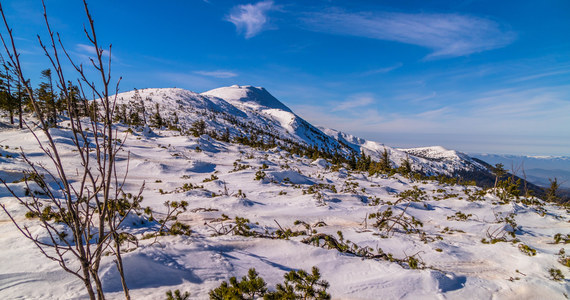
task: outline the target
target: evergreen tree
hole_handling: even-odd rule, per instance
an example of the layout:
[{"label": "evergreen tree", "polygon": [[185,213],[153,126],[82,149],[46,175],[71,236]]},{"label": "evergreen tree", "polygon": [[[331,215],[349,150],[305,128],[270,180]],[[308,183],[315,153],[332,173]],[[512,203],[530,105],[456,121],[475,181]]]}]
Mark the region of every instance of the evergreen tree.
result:
[{"label": "evergreen tree", "polygon": [[173,119],[171,123],[169,124],[169,128],[172,130],[176,130],[180,131],[179,122],[179,118],[175,110],[173,113]]},{"label": "evergreen tree", "polygon": [[369,169],[371,164],[371,157],[366,155],[364,152],[362,152],[357,162],[356,163],[356,169],[360,171],[365,171]]},{"label": "evergreen tree", "polygon": [[322,300],[331,299],[331,295],[326,290],[329,286],[328,282],[324,280],[320,280],[320,273],[317,267],[313,267],[310,274],[303,270],[299,270],[297,271],[293,270],[285,274],[285,280],[284,284],[278,284],[275,292],[272,292],[265,295],[264,299],[313,299]]},{"label": "evergreen tree", "polygon": [[230,140],[230,132],[228,127],[226,127],[224,133],[221,135],[220,140],[225,142],[229,142]]},{"label": "evergreen tree", "polygon": [[504,169],[504,165],[500,163],[497,163],[493,169],[493,173],[496,177],[495,181],[494,188],[496,188],[500,178],[506,174],[506,170]]},{"label": "evergreen tree", "polygon": [[10,119],[10,123],[14,125],[14,111],[18,108],[17,99],[12,93],[12,86],[14,82],[9,66],[4,62],[0,55],[0,61],[2,64],[4,72],[0,72],[0,108],[9,112]]},{"label": "evergreen tree", "polygon": [[[21,80],[20,82],[19,78],[16,87],[16,95],[15,97],[17,105],[19,122],[19,128],[22,129],[23,127],[23,103],[24,99],[27,99],[27,96],[25,94],[25,90],[22,85]],[[29,85],[29,80],[27,84]]]},{"label": "evergreen tree", "polygon": [[93,100],[89,105],[88,111],[89,117],[93,122],[96,122],[98,118],[98,114],[99,110],[98,106],[97,101]]},{"label": "evergreen tree", "polygon": [[348,165],[350,169],[356,169],[357,163],[356,157],[354,153],[351,153],[349,158],[348,161]]},{"label": "evergreen tree", "polygon": [[389,153],[385,147],[382,155],[378,164],[378,168],[381,172],[386,173],[387,173],[390,171],[391,167],[391,163],[389,157]]},{"label": "evergreen tree", "polygon": [[30,83],[29,79],[22,83],[18,76],[18,80],[16,84],[16,91],[14,97],[15,98],[18,112],[19,124],[19,128],[22,129],[23,127],[23,111],[33,111],[32,103],[31,102],[27,90],[24,86],[28,86],[31,90]]},{"label": "evergreen tree", "polygon": [[143,124],[143,120],[140,116],[140,113],[142,109],[139,107],[139,103],[133,103],[129,112],[129,118],[127,123],[130,125],[137,126],[142,126]]},{"label": "evergreen tree", "polygon": [[408,175],[412,172],[412,168],[411,163],[409,157],[409,155],[406,155],[406,159],[403,159],[401,162],[400,171],[404,176]]},{"label": "evergreen tree", "polygon": [[[135,88],[134,91],[135,91],[133,96],[132,97],[134,103],[133,104],[133,111],[131,111],[132,125],[147,125],[146,112],[143,100],[138,89]],[[134,114],[138,114],[135,118]]]},{"label": "evergreen tree", "polygon": [[163,120],[160,114],[160,110],[159,105],[158,103],[155,103],[155,107],[156,111],[153,115],[152,122],[152,124],[154,127],[161,128],[164,124]]},{"label": "evergreen tree", "polygon": [[560,186],[560,185],[557,180],[557,178],[553,178],[555,179],[553,180],[549,178],[550,184],[549,188],[546,191],[546,200],[549,201],[554,202],[558,200],[559,199],[557,195],[558,190]]},{"label": "evergreen tree", "polygon": [[169,291],[166,292],[167,299],[165,300],[185,300],[189,299],[190,295],[190,293],[188,292],[181,293],[178,289],[173,292],[169,290]]},{"label": "evergreen tree", "polygon": [[[69,100],[62,97],[64,104],[65,102],[65,107],[69,107],[71,111],[68,111],[68,114],[76,118],[87,116],[86,100],[82,98],[79,87],[75,85],[73,85],[71,81],[68,81],[68,94]],[[70,101],[69,106],[67,105],[67,101]]]},{"label": "evergreen tree", "polygon": [[[195,121],[192,125],[190,129],[191,133],[196,137],[198,137],[204,134],[206,130],[206,124],[204,120],[200,119],[200,120]],[[253,141],[257,139],[257,138],[253,133],[251,136],[251,140]]]},{"label": "evergreen tree", "polygon": [[210,291],[210,299],[218,300],[235,299],[237,300],[244,299],[252,300],[257,299],[265,294],[267,290],[265,281],[259,275],[253,267],[248,272],[248,276],[243,276],[242,281],[238,281],[236,277],[231,277],[229,281],[230,284],[224,281],[218,288]]},{"label": "evergreen tree", "polygon": [[43,81],[40,83],[38,88],[36,91],[37,97],[41,104],[45,115],[48,126],[56,126],[57,117],[56,102],[56,98],[54,93],[51,69],[46,69],[41,71],[41,77]]}]

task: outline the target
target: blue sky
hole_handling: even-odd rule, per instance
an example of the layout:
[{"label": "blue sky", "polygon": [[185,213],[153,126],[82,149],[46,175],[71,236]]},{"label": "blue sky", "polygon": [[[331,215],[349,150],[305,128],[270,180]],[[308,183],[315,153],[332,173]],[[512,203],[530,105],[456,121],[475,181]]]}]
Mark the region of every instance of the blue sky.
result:
[{"label": "blue sky", "polygon": [[[546,155],[570,155],[570,2],[566,0],[552,1],[371,1],[220,1],[216,0],[122,1],[99,0],[89,2],[100,39],[106,44],[113,43],[113,76],[122,76],[121,91],[150,87],[181,87],[197,92],[232,84],[262,86],[308,121],[395,146],[416,146],[439,145],[466,152],[477,152]],[[1,1],[15,32],[29,78],[37,82],[39,71],[48,65],[37,43],[36,32],[45,37],[40,1]],[[64,43],[76,59],[85,62],[92,51],[82,33],[82,26],[86,21],[79,1],[47,0],[48,12],[54,30],[60,32]]]}]

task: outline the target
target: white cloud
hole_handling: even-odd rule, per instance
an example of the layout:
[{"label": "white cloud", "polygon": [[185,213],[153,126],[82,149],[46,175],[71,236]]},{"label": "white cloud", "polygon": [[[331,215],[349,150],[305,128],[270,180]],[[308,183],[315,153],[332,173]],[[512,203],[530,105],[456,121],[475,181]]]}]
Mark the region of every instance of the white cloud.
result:
[{"label": "white cloud", "polygon": [[324,12],[311,13],[302,19],[307,29],[324,33],[354,36],[399,42],[421,46],[433,50],[426,58],[445,57],[456,57],[503,47],[513,42],[515,38],[515,34],[502,28],[497,22],[487,19],[457,14],[440,14],[418,13],[420,14],[382,12],[373,14],[369,13],[350,13],[335,9]]},{"label": "white cloud", "polygon": [[374,99],[372,95],[368,94],[357,94],[359,95],[354,95],[350,97],[345,101],[338,104],[332,111],[337,111],[354,109],[355,108],[367,106],[373,103],[374,103]]},{"label": "white cloud", "polygon": [[426,111],[423,112],[416,115],[416,117],[423,119],[431,120],[434,119],[440,119],[445,117],[450,114],[452,110],[448,107],[442,107],[442,108]]},{"label": "white cloud", "polygon": [[220,70],[216,70],[214,71],[195,71],[194,73],[205,76],[219,78],[228,78],[237,77],[238,75],[239,74],[229,71]]},{"label": "white cloud", "polygon": [[[91,45],[81,44],[77,44],[76,46],[76,50],[78,51],[80,55],[92,57],[96,57],[97,53],[97,52],[95,47]],[[103,49],[103,57],[109,58],[109,52],[107,49]],[[112,59],[116,59],[117,58],[113,55],[112,54]]]},{"label": "white cloud", "polygon": [[570,73],[570,70],[566,69],[568,70],[560,70],[556,71],[544,72],[537,74],[527,76],[514,79],[512,82],[519,82],[537,79],[553,76],[566,74]]},{"label": "white cloud", "polygon": [[[91,59],[96,60],[97,51],[95,47],[91,45],[83,44],[76,44],[74,49],[68,52],[74,55],[78,58],[78,63],[80,64],[91,65]],[[114,54],[111,53],[111,59],[114,65],[119,64],[123,66],[128,66],[120,59]],[[102,55],[104,62],[109,60],[109,55],[110,53],[108,48],[106,49],[102,49]]]},{"label": "white cloud", "polygon": [[275,9],[273,1],[269,0],[270,1],[264,1],[254,4],[238,5],[232,9],[232,13],[228,16],[227,20],[235,25],[238,32],[245,32],[245,38],[250,38],[262,31],[267,24],[268,19],[266,13],[271,10]]},{"label": "white cloud", "polygon": [[368,71],[362,73],[361,76],[366,76],[378,74],[382,74],[390,72],[403,66],[403,64],[402,63],[398,63],[394,65],[389,67],[381,68]]}]

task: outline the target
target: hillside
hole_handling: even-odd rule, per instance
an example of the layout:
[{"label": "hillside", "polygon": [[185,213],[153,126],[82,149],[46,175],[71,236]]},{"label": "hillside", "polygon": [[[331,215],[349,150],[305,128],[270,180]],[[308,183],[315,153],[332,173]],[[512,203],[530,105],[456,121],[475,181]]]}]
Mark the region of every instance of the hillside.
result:
[{"label": "hillside", "polygon": [[[267,142],[271,140],[277,141],[284,145],[293,143],[309,147],[315,147],[331,153],[338,152],[344,155],[364,153],[375,160],[379,160],[384,149],[388,151],[391,164],[397,168],[407,156],[411,160],[413,168],[426,174],[451,176],[460,171],[488,171],[486,167],[475,161],[465,154],[439,147],[408,149],[396,149],[375,141],[369,141],[332,129],[314,126],[297,115],[263,88],[248,86],[235,86],[219,88],[199,94],[180,89],[143,89],[119,94],[117,97],[119,106],[124,105],[125,115],[129,115],[134,111],[140,111],[150,123],[158,108],[162,118],[173,122],[176,114],[178,128],[184,131],[190,130],[196,120],[204,120],[208,133],[216,135],[228,130],[231,136],[253,136]],[[429,149],[429,156],[425,150]]]},{"label": "hillside", "polygon": [[[418,175],[452,175],[462,172],[489,172],[484,164],[462,153],[437,147],[408,149],[396,149],[330,129],[319,128],[303,120],[262,88],[234,86],[198,94],[180,89],[143,89],[118,95],[119,112],[126,119],[114,126],[125,142],[117,161],[119,174],[129,170],[124,189],[135,194],[144,183],[142,206],[152,208],[154,217],[161,218],[167,213],[166,201],[188,202],[187,208],[177,219],[191,228],[190,235],[167,235],[145,240],[144,235],[155,232],[160,224],[143,213],[130,215],[122,229],[138,238],[138,245],[127,244],[124,256],[128,283],[133,299],[163,299],[167,290],[189,291],[191,299],[208,299],[208,292],[233,276],[243,277],[253,266],[273,290],[289,270],[319,268],[323,279],[330,283],[329,293],[337,299],[566,299],[570,291],[569,279],[553,280],[551,270],[559,270],[566,278],[570,277],[570,269],[561,263],[569,258],[561,251],[570,241],[570,217],[566,208],[537,199],[501,195],[502,191],[484,190],[478,187],[434,180]],[[0,299],[76,299],[85,297],[81,284],[54,263],[44,258],[31,242],[21,237],[4,213],[0,213]],[[37,189],[21,181],[26,164],[18,149],[22,148],[29,158],[50,167],[49,161],[29,132],[7,127],[0,129],[0,175],[7,185],[22,196]],[[398,167],[407,156],[418,176],[396,172],[372,174],[352,169],[342,163],[335,165],[330,159],[298,155],[297,148],[348,155],[362,154],[378,159],[386,148],[393,167]],[[63,117],[57,129],[52,130],[65,163],[72,169],[80,166],[66,121]],[[2,185],[0,189],[0,201],[34,234],[45,237],[34,219],[25,218],[25,211]],[[106,256],[101,268],[104,289],[109,298],[121,298],[121,287],[112,257]],[[139,111],[148,124],[158,123],[162,126],[128,125]]]}]

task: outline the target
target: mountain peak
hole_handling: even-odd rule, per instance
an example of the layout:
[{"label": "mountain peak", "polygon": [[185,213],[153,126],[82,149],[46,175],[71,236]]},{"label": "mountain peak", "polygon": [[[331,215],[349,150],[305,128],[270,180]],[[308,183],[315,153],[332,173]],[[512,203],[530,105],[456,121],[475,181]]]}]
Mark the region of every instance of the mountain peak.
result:
[{"label": "mountain peak", "polygon": [[217,97],[236,105],[244,105],[258,109],[278,109],[289,112],[293,112],[289,108],[273,96],[263,87],[255,87],[248,85],[243,86],[235,85],[231,85],[233,86],[217,88],[203,93],[200,95]]},{"label": "mountain peak", "polygon": [[398,149],[400,150],[416,156],[423,157],[428,159],[443,160],[470,160],[469,156],[463,153],[459,152],[455,150],[450,150],[445,148],[441,146],[429,146],[427,147],[422,147],[403,149]]}]

